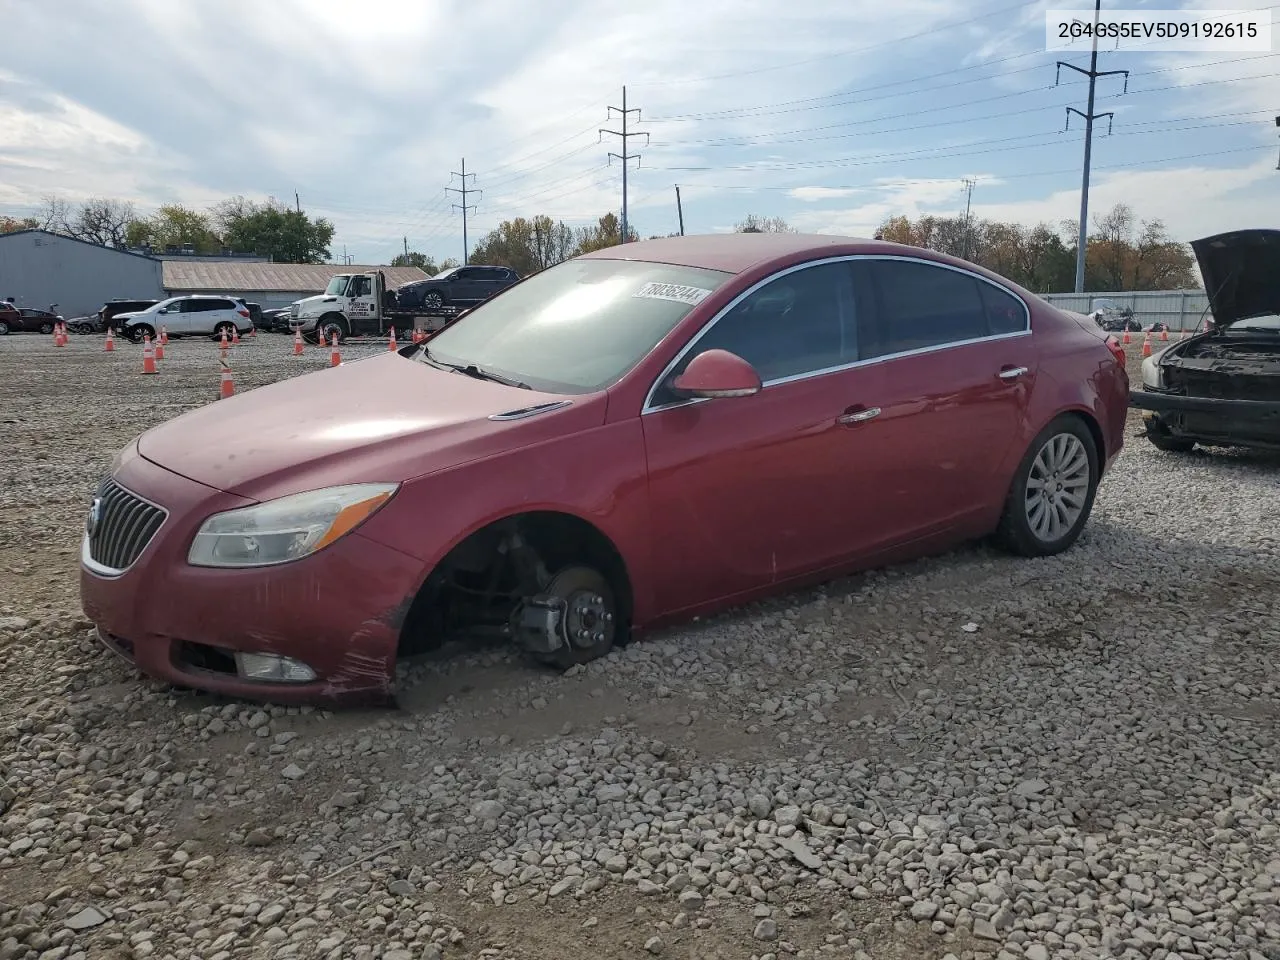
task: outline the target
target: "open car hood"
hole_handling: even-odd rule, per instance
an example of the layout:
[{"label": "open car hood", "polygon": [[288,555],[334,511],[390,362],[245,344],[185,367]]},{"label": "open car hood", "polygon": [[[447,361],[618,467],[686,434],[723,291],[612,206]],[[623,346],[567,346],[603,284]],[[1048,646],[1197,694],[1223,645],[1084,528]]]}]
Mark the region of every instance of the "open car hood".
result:
[{"label": "open car hood", "polygon": [[1199,264],[1215,325],[1222,327],[1253,317],[1270,314],[1280,314],[1280,230],[1266,229],[1248,229],[1224,233],[1192,241],[1191,246]]}]

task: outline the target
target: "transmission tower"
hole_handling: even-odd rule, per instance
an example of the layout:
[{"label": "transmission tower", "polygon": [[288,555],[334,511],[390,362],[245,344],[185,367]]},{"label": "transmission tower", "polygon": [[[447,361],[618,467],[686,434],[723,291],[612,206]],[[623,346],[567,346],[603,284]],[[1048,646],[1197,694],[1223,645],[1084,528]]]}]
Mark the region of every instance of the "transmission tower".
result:
[{"label": "transmission tower", "polygon": [[469,248],[467,232],[467,218],[468,210],[475,210],[475,206],[468,206],[466,197],[470,194],[483,192],[475,188],[467,188],[467,178],[471,177],[474,181],[475,173],[467,174],[465,167],[465,157],[461,161],[461,172],[451,172],[451,176],[460,177],[461,188],[446,187],[446,192],[460,193],[462,204],[453,204],[453,209],[461,209],[462,216],[464,252],[463,265],[467,265],[469,261]]},{"label": "transmission tower", "polygon": [[628,116],[634,112],[639,120],[640,108],[627,108],[626,86],[622,87],[622,107],[607,107],[611,117],[614,110],[621,114],[621,131],[599,128],[601,137],[607,133],[621,138],[622,154],[609,152],[609,161],[616,157],[622,162],[622,191],[621,242],[626,243],[629,239],[628,216],[628,164],[631,159],[640,160],[640,154],[629,153],[629,139],[633,137],[645,136],[647,146],[649,142],[649,134],[644,132],[628,131]]},{"label": "transmission tower", "polygon": [[1095,0],[1090,69],[1086,70],[1064,61],[1057,61],[1055,87],[1059,82],[1061,68],[1065,66],[1089,77],[1087,113],[1067,106],[1067,130],[1070,123],[1070,115],[1074,113],[1084,118],[1086,124],[1078,237],[1078,246],[1075,285],[1075,293],[1083,293],[1087,237],[1087,219],[1093,121],[1106,116],[1109,120],[1108,133],[1111,129],[1112,112],[1094,113],[1096,81],[1098,77],[1123,74],[1125,78],[1124,90],[1127,94],[1128,70],[1097,71],[1097,27],[1100,15],[1101,0]]}]

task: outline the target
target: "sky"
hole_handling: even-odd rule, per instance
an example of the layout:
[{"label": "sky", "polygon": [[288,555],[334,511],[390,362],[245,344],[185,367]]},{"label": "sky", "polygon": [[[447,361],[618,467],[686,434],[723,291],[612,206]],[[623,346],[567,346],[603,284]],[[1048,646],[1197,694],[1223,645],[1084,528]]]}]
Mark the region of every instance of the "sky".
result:
[{"label": "sky", "polygon": [[[276,197],[334,222],[333,260],[383,264],[407,246],[439,260],[464,253],[461,187],[465,186],[470,245],[507,218],[544,214],[576,227],[621,209],[623,172],[621,131],[623,88],[627,107],[628,193],[630,222],[643,238],[678,231],[677,185],[687,234],[729,231],[748,214],[783,218],[800,231],[870,236],[886,217],[961,214],[1032,224],[1079,217],[1084,121],[1088,82],[1058,60],[1088,68],[1090,51],[1046,52],[1045,9],[1092,9],[1080,0],[1010,3],[999,0],[900,0],[891,4],[820,0],[649,0],[644,4],[614,0],[362,0],[203,0],[0,0],[5,55],[0,60],[0,215],[30,215],[48,194],[76,202],[93,196],[130,200],[143,214],[166,202],[204,209],[228,196]],[[1098,80],[1093,144],[1089,219],[1123,200],[1143,220],[1159,218],[1180,241],[1247,226],[1274,226],[1280,191],[1280,32],[1270,52],[1099,50],[1099,70],[1129,70]],[[1127,2],[1125,9],[1275,9],[1261,0]]]}]

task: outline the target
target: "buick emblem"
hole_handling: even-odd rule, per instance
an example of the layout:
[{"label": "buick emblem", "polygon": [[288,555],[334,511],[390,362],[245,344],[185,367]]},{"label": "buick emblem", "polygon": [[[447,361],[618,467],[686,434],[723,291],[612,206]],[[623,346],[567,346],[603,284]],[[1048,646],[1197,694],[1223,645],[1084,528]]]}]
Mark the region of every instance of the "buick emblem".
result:
[{"label": "buick emblem", "polygon": [[86,520],[86,532],[89,537],[93,537],[97,529],[101,519],[102,505],[102,501],[100,497],[95,497],[90,506]]}]

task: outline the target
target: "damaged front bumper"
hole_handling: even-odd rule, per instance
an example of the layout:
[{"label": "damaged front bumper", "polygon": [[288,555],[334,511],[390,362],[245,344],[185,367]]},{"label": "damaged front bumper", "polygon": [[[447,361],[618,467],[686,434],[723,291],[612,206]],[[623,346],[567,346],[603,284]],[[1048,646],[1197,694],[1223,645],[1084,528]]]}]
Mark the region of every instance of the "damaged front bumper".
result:
[{"label": "damaged front bumper", "polygon": [[354,532],[311,557],[277,566],[235,570],[194,567],[186,563],[187,546],[202,518],[239,500],[158,467],[134,453],[120,464],[114,480],[127,490],[167,509],[168,517],[132,564],[122,571],[104,571],[90,557],[87,536],[82,547],[80,578],[81,605],[102,643],[149,676],[180,686],[236,698],[281,703],[384,703],[391,700],[400,630],[421,573],[421,562]]},{"label": "damaged front bumper", "polygon": [[1148,389],[1130,391],[1130,407],[1144,411],[1145,419],[1158,421],[1172,436],[1209,445],[1230,445],[1268,447],[1280,447],[1280,401],[1196,397]]}]

